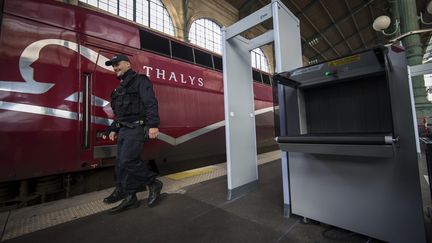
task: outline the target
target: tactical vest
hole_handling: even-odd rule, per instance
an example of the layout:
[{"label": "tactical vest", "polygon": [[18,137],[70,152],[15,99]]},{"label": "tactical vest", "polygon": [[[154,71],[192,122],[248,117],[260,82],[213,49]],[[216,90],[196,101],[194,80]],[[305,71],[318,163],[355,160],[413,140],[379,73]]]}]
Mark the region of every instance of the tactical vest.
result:
[{"label": "tactical vest", "polygon": [[131,122],[139,120],[145,120],[145,108],[140,96],[138,88],[138,74],[134,74],[127,78],[129,79],[123,81],[113,92],[111,96],[112,99],[111,106],[118,120],[123,121],[127,121]]}]

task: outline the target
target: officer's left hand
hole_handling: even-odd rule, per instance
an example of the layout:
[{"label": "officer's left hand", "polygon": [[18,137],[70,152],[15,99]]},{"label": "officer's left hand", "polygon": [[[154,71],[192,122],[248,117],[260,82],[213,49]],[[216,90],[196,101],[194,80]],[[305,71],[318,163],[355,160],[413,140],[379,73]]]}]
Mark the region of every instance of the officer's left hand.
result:
[{"label": "officer's left hand", "polygon": [[158,128],[149,128],[149,138],[152,139],[158,138],[157,137],[159,133],[159,132]]},{"label": "officer's left hand", "polygon": [[111,141],[115,141],[113,140],[117,139],[117,133],[115,131],[111,131],[109,135],[109,138]]}]

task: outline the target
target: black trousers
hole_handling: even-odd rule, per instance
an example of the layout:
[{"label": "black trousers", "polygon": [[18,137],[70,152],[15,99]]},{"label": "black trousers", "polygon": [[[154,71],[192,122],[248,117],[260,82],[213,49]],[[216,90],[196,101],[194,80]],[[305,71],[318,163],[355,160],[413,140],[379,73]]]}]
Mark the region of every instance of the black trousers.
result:
[{"label": "black trousers", "polygon": [[141,160],[140,156],[143,150],[145,140],[144,133],[144,127],[138,126],[134,128],[121,127],[118,136],[117,158],[115,166],[115,171],[117,182],[117,186],[121,188],[126,194],[135,194],[143,185],[147,185],[152,183],[156,177],[156,173],[150,171],[145,163]]}]

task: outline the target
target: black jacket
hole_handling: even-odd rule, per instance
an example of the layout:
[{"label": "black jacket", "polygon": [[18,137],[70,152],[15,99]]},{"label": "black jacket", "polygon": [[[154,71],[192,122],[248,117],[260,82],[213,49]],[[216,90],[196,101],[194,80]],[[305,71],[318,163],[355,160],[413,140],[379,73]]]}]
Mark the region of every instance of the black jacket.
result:
[{"label": "black jacket", "polygon": [[120,126],[119,123],[124,122],[133,122],[141,120],[145,121],[145,125],[151,128],[155,128],[159,126],[158,102],[155,96],[151,82],[146,75],[138,74],[130,69],[121,77],[122,81],[118,87],[113,92],[111,96],[112,100],[111,105],[116,116],[116,120],[110,125],[111,130],[117,131]]}]

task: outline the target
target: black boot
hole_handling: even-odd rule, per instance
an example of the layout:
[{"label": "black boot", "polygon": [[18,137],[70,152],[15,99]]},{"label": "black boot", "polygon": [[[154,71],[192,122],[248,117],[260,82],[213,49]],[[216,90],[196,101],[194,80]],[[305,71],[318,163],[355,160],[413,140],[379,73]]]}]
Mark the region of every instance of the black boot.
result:
[{"label": "black boot", "polygon": [[122,212],[128,209],[131,209],[136,208],[140,206],[140,202],[137,199],[136,195],[134,194],[130,194],[125,197],[125,198],[119,205],[109,210],[110,215],[111,214],[114,214]]},{"label": "black boot", "polygon": [[153,183],[150,185],[149,186],[149,194],[148,201],[147,203],[149,207],[152,207],[156,205],[160,197],[160,193],[163,186],[163,183],[160,181],[156,179],[155,179]]},{"label": "black boot", "polygon": [[112,193],[107,197],[103,199],[103,202],[109,204],[117,202],[125,198],[125,195],[121,189],[122,188],[116,187]]}]

